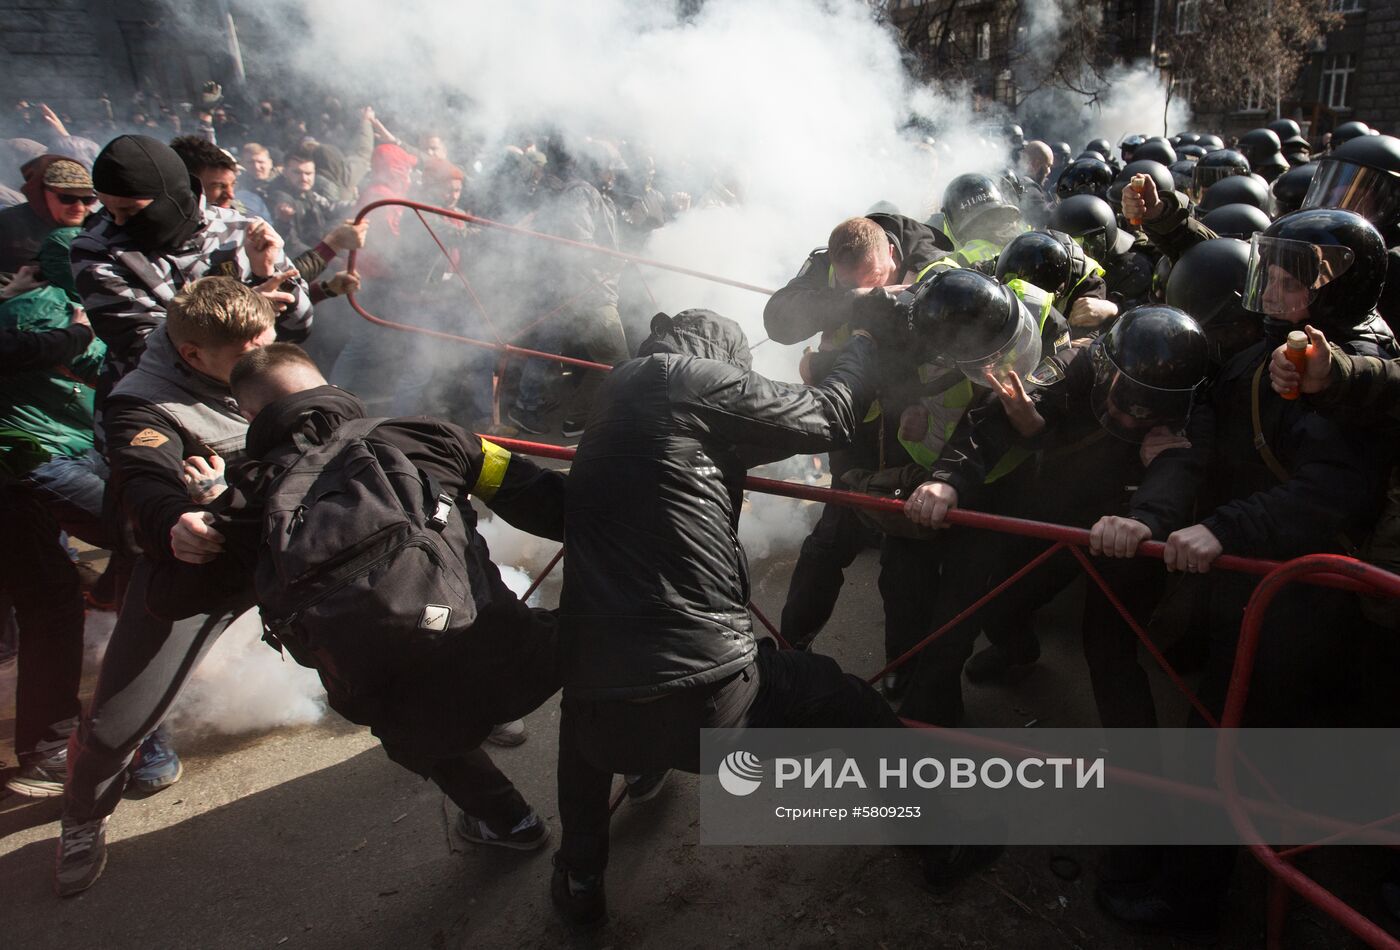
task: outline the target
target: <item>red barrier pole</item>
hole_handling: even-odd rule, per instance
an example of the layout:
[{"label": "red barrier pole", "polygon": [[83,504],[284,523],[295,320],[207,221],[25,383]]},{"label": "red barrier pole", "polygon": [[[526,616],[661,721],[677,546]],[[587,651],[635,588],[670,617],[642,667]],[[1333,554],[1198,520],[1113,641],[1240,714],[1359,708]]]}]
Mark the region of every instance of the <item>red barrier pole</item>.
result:
[{"label": "red barrier pole", "polygon": [[[1234,730],[1241,725],[1264,619],[1274,598],[1287,585],[1320,574],[1343,575],[1390,596],[1400,596],[1400,578],[1371,565],[1336,555],[1316,554],[1298,558],[1279,566],[1257,585],[1246,607],[1225,707],[1221,719],[1222,727],[1216,755],[1218,783],[1225,794],[1226,813],[1247,841],[1253,854],[1276,879],[1327,914],[1370,947],[1400,950],[1400,941],[1282,858],[1274,849],[1264,844],[1240,800],[1234,765],[1237,744]],[[1278,926],[1276,905],[1270,926]],[[1270,939],[1277,940],[1279,935],[1273,932]]]},{"label": "red barrier pole", "polygon": [[[954,509],[947,513],[947,522],[951,525],[997,531],[1084,547],[1090,546],[1090,532],[1085,529],[989,514],[966,509]],[[745,488],[763,493],[902,515],[904,503],[896,499],[874,497],[855,492],[823,488],[756,476],[746,476]],[[487,435],[486,439],[514,452],[568,461],[573,459],[576,448]],[[1223,555],[1214,561],[1214,568],[1263,576],[1280,566],[1278,561]],[[1371,589],[1348,571],[1339,571],[1307,578],[1304,583],[1356,591],[1365,591]],[[1164,543],[1148,541],[1140,544],[1136,556],[1161,559],[1165,547]]]},{"label": "red barrier pole", "polygon": [[[355,218],[357,224],[371,212],[381,207],[394,206],[407,208],[419,212],[426,212],[461,221],[481,225],[509,233],[583,250],[631,263],[660,269],[769,296],[776,292],[772,289],[647,258],[506,224],[460,211],[442,208],[405,199],[390,199],[373,202],[360,209]],[[347,268],[353,273],[356,253],[352,251]]]}]

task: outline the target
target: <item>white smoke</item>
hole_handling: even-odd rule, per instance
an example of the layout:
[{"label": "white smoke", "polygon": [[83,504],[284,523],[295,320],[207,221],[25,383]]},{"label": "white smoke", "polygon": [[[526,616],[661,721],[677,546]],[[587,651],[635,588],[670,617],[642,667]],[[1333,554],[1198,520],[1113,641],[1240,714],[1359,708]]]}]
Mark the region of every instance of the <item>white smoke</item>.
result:
[{"label": "white smoke", "polygon": [[[421,128],[470,128],[489,154],[521,127],[552,128],[576,142],[593,135],[624,138],[649,148],[662,172],[684,170],[690,180],[722,179],[737,186],[742,206],[693,210],[655,235],[645,253],[669,262],[770,288],[782,287],[836,223],[884,199],[922,220],[947,180],[963,171],[998,171],[1007,161],[1000,144],[990,147],[978,131],[1001,126],[971,112],[970,97],[947,97],[910,84],[893,37],[858,0],[711,0],[685,19],[668,0],[591,0],[586,4],[533,0],[505,4],[476,0],[408,0],[387,11],[379,0],[259,0],[242,6],[284,23],[294,9],[304,12],[307,27],[287,50],[263,50],[285,63],[304,66],[318,81],[337,76],[337,92],[405,103]],[[661,310],[708,306],[740,321],[754,344],[766,337],[761,320],[764,296],[648,269],[643,272]],[[770,343],[755,353],[757,370],[795,380],[798,353]],[[902,130],[913,115],[936,126],[943,159],[936,171],[913,137]],[[446,103],[464,101],[465,107],[447,112]]]},{"label": "white smoke", "polygon": [[316,673],[262,642],[262,625],[256,612],[249,612],[233,623],[209,649],[182,690],[166,721],[173,730],[183,733],[214,733],[232,735],[262,732],[283,727],[308,725],[319,721],[326,711],[324,690]]},{"label": "white smoke", "polygon": [[1190,129],[1191,113],[1189,106],[1181,96],[1175,94],[1168,109],[1166,97],[1166,87],[1159,73],[1144,64],[1116,67],[1108,72],[1104,97],[1100,102],[1084,108],[1082,117],[1089,127],[1115,144],[1125,135],[1136,132],[1148,135],[1172,135]]}]

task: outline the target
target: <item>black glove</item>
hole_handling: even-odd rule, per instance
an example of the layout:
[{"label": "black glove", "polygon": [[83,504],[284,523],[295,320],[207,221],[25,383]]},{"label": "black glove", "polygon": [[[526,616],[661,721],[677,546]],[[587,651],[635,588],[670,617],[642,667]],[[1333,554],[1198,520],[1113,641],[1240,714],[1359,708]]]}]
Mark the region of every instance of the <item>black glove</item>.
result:
[{"label": "black glove", "polygon": [[853,304],[851,326],[852,330],[866,330],[882,350],[892,351],[905,345],[909,335],[908,308],[903,305],[899,295],[884,288],[875,288],[866,293],[857,296]]}]

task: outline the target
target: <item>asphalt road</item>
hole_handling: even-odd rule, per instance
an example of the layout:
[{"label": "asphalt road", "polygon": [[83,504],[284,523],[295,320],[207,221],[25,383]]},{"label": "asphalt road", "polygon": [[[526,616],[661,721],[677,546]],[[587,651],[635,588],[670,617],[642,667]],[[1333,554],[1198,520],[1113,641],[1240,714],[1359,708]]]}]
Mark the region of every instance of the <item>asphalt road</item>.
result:
[{"label": "asphalt road", "polygon": [[[608,887],[612,923],[594,936],[574,937],[554,918],[548,896],[550,848],[528,854],[473,847],[449,833],[456,812],[432,786],[390,763],[366,731],[329,716],[317,725],[236,737],[183,734],[178,743],[187,768],[182,782],[155,797],[125,801],[110,823],[108,868],[95,888],[62,902],[50,892],[49,876],[56,835],[57,802],[0,801],[0,945],[16,948],[379,948],[656,947],[867,947],[871,948],[1174,947],[1172,939],[1131,934],[1104,918],[1092,905],[1093,851],[1012,847],[997,863],[944,897],[925,893],[913,858],[898,849],[833,847],[727,848],[699,845],[695,779],[678,775],[652,803],[625,806],[615,815]],[[1033,675],[1015,687],[968,688],[969,715],[980,726],[1091,725],[1093,708],[1074,635],[1074,590],[1038,618],[1048,654]],[[853,567],[835,617],[818,644],[853,672],[878,670],[881,635],[875,552],[869,551]],[[492,753],[558,834],[554,782],[557,705],[553,701],[529,717],[527,743]],[[1262,873],[1243,859],[1231,895],[1222,947],[1262,947]],[[754,562],[755,600],[770,616],[778,616],[792,564],[791,554]],[[1295,901],[1290,922],[1290,947],[1349,946],[1338,929]],[[1364,907],[1377,877],[1370,870],[1342,875]],[[1153,684],[1166,722],[1183,709],[1163,677]],[[1051,872],[1051,854],[1069,856],[1083,871],[1075,881]],[[11,702],[14,673],[0,671],[0,704]],[[13,708],[0,706],[0,738],[11,732]]]}]

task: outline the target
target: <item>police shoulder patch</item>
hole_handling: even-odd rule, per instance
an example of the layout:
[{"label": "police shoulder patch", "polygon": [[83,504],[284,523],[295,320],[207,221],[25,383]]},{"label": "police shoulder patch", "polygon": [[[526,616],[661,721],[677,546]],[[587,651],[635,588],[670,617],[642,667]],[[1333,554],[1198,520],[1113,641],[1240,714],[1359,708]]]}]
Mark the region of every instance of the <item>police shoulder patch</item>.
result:
[{"label": "police shoulder patch", "polygon": [[154,448],[162,445],[169,441],[169,437],[162,433],[148,427],[137,433],[130,441],[131,446]]},{"label": "police shoulder patch", "polygon": [[1036,387],[1047,387],[1065,378],[1065,373],[1060,363],[1050,358],[1045,358],[1036,369],[1027,376],[1027,382]]}]

